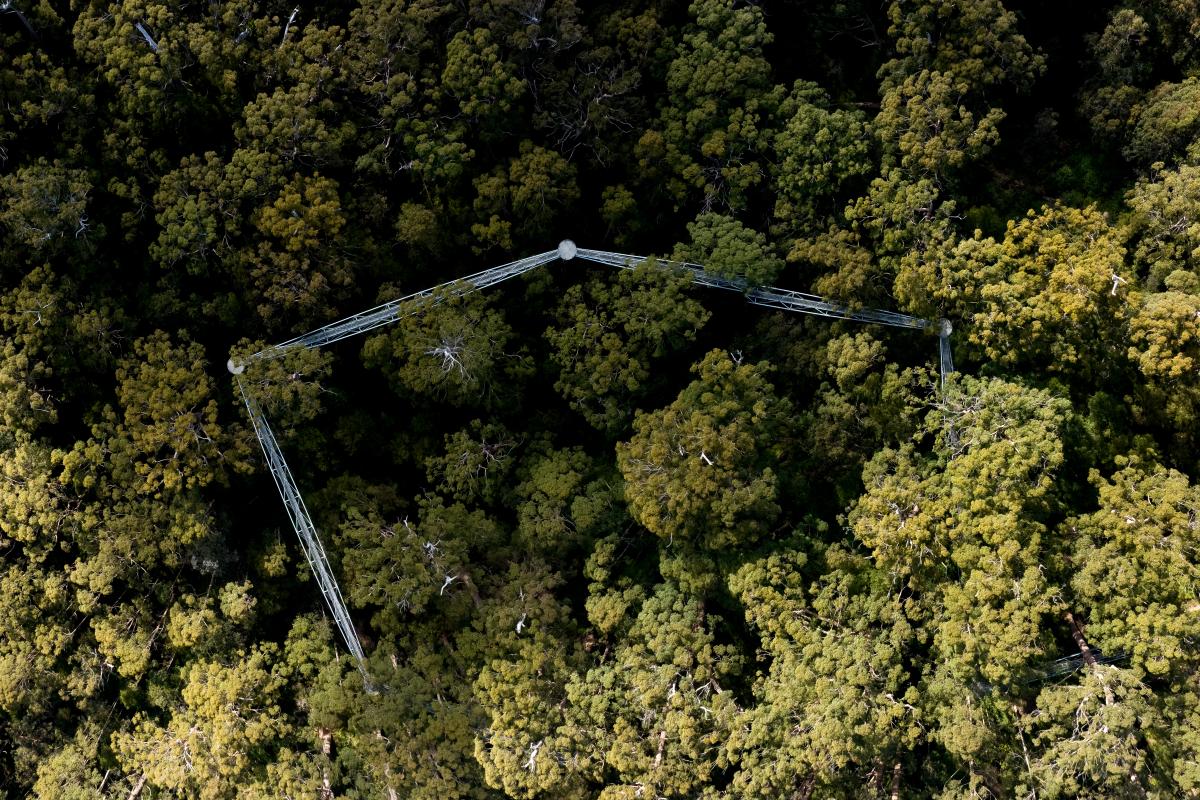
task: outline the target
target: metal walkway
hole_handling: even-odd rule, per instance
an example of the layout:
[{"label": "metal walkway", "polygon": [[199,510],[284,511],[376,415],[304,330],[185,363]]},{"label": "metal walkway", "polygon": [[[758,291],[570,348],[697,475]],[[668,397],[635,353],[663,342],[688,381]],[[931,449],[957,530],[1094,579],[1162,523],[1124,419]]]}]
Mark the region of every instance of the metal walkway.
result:
[{"label": "metal walkway", "polygon": [[[441,297],[467,294],[508,280],[556,260],[580,259],[630,270],[647,261],[650,257],[577,248],[571,240],[563,240],[556,249],[508,263],[410,294],[316,329],[248,356],[243,364],[230,359],[226,367],[233,374],[270,471],[307,560],[348,650],[354,657],[369,687],[363,649],[312,519],[262,409],[238,376],[254,361],[279,357],[297,348],[316,348],[386,326],[441,301]],[[893,311],[853,308],[818,296],[774,287],[751,287],[744,280],[728,279],[709,272],[701,265],[658,259],[655,263],[688,273],[697,285],[741,293],[751,305],[831,318],[919,330],[937,330],[939,345],[939,370],[943,387],[947,376],[954,370],[950,345],[951,326],[947,320],[931,321]]]}]

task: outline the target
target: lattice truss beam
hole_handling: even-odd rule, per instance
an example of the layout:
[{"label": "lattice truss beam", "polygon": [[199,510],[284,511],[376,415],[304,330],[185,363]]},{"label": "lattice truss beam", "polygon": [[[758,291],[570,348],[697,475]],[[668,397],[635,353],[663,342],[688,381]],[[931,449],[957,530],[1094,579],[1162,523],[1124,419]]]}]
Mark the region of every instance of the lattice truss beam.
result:
[{"label": "lattice truss beam", "polygon": [[[490,287],[556,260],[580,259],[630,270],[647,261],[649,257],[578,248],[571,240],[563,240],[556,249],[508,263],[410,294],[316,329],[248,356],[243,364],[230,359],[226,367],[233,374],[270,471],[307,560],[339,632],[366,679],[364,652],[319,536],[281,450],[262,409],[239,376],[254,361],[277,358],[296,348],[314,349],[384,326],[422,310],[426,303],[436,303],[446,295],[462,295]],[[697,285],[741,293],[753,305],[824,317],[919,330],[937,331],[939,342],[939,366],[942,382],[954,370],[950,345],[951,325],[946,319],[935,322],[895,312],[875,309],[853,309],[822,297],[774,287],[750,287],[745,281],[725,278],[707,271],[702,265],[658,259],[656,263],[664,268],[686,272]]]}]

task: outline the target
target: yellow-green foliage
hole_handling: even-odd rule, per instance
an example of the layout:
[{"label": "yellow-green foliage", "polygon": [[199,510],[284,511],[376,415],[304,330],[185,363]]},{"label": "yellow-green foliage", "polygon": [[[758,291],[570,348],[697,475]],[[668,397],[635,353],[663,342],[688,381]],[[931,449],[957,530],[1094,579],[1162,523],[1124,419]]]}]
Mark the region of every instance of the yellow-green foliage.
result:
[{"label": "yellow-green foliage", "polygon": [[[7,0],[0,5],[0,798],[86,800],[615,800],[1192,798],[1200,795],[1200,559],[1200,14],[1196,0],[1104,0],[1086,5],[980,0],[656,0],[368,0],[299,4],[243,0]],[[335,624],[276,486],[238,386],[267,417],[349,612],[351,627]],[[579,253],[484,290],[459,279],[553,248],[571,237]],[[273,351],[271,346],[382,303],[362,339]],[[826,317],[755,306],[764,284],[827,298]],[[887,309],[918,316],[911,329],[861,324],[843,310]],[[732,292],[697,285],[665,257],[731,280]],[[636,255],[620,271],[596,264],[588,248]]]}]

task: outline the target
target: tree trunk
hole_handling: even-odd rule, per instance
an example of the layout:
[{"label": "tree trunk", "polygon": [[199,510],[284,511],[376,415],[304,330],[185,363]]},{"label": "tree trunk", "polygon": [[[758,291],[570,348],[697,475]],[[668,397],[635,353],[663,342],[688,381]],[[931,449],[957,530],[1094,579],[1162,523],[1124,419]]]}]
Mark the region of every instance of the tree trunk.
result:
[{"label": "tree trunk", "polygon": [[667,733],[664,729],[660,731],[656,755],[653,764],[653,769],[657,770],[661,765],[667,737]]},{"label": "tree trunk", "polygon": [[318,737],[321,742],[321,754],[327,757],[331,756],[332,742],[332,734],[330,729],[321,726],[318,730]]},{"label": "tree trunk", "polygon": [[[1094,655],[1085,638],[1082,626],[1068,609],[1065,613],[1065,618],[1070,627],[1072,635],[1079,649],[1085,664],[1099,676],[1098,665]],[[1105,706],[1111,706],[1114,702],[1113,694],[1109,685],[1105,681],[1103,685],[1105,696]]]},{"label": "tree trunk", "polygon": [[1095,657],[1085,639],[1082,627],[1070,611],[1065,611],[1065,618],[1069,625],[1072,636],[1079,649],[1085,664],[1090,667],[1096,667],[1096,662]]},{"label": "tree trunk", "polygon": [[[321,753],[328,760],[330,758],[332,750],[332,733],[330,729],[322,727],[318,727],[318,736],[321,743]],[[322,787],[320,796],[322,800],[333,800],[334,795],[331,788],[331,784],[327,762],[322,769]]]},{"label": "tree trunk", "polygon": [[1026,742],[1022,725],[1023,725],[1024,710],[1020,702],[1016,702],[1011,707],[1018,721],[1016,728],[1022,747],[1022,753],[1026,771],[1031,779],[1031,787],[1030,794],[1031,800],[1037,800],[1036,782],[1033,779],[1033,769],[1028,748]]},{"label": "tree trunk", "polygon": [[127,800],[136,800],[140,795],[147,780],[147,776],[144,772],[137,780],[127,798]]},{"label": "tree trunk", "polygon": [[474,605],[477,608],[481,607],[483,603],[481,596],[469,573],[463,571],[459,576],[468,589]]}]

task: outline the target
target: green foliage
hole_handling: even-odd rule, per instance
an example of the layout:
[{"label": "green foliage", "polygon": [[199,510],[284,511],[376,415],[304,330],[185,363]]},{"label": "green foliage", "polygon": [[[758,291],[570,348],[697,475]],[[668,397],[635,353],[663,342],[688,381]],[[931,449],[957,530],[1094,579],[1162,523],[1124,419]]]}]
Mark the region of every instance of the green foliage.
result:
[{"label": "green foliage", "polygon": [[1157,3],[1134,2],[1129,5],[1149,23],[1154,35],[1146,48],[1154,55],[1176,65],[1186,74],[1194,74],[1198,65],[1195,38],[1200,31],[1196,6],[1193,0],[1169,0],[1169,2]]},{"label": "green foliage", "polygon": [[[252,394],[259,407],[273,419],[282,421],[285,426],[290,427],[311,421],[320,415],[324,407],[323,396],[329,393],[322,383],[330,373],[332,355],[324,350],[295,347],[279,357],[254,360],[239,380]],[[232,350],[231,357],[237,365],[244,365],[248,356],[267,349],[270,345],[264,340],[253,342],[244,339]]]},{"label": "green foliage", "polygon": [[323,307],[353,281],[352,265],[334,244],[346,219],[341,209],[337,183],[324,177],[303,178],[298,175],[285,184],[272,202],[260,208],[251,219],[261,237],[255,250],[247,254],[251,279],[261,301],[257,309],[264,319],[270,319],[278,308],[302,314],[304,319],[312,319],[315,307]]},{"label": "green foliage", "polygon": [[542,795],[569,798],[584,796],[581,774],[590,760],[563,728],[566,720],[566,685],[579,660],[578,648],[568,637],[571,628],[568,611],[553,595],[561,580],[537,561],[510,567],[501,593],[482,610],[486,647],[496,655],[486,658],[473,685],[474,697],[486,714],[486,722],[475,731],[474,758],[482,766],[487,785],[514,797],[532,798]]},{"label": "green foliage", "polygon": [[564,733],[586,753],[602,753],[604,763],[617,774],[605,789],[605,796],[623,797],[641,788],[662,797],[693,797],[712,783],[715,771],[727,765],[720,751],[735,723],[738,707],[728,686],[742,666],[735,647],[717,642],[712,632],[721,621],[706,611],[703,602],[689,597],[667,582],[642,604],[634,621],[607,663],[599,663],[567,684],[567,699],[572,710]]},{"label": "green foliage", "polygon": [[986,310],[975,314],[972,339],[980,344],[990,357],[1003,361],[1015,361],[1019,349],[1022,358],[1043,358],[1060,370],[1100,354],[1095,352],[1096,344],[1110,338],[1096,329],[1119,323],[1129,294],[1120,285],[1124,253],[1111,229],[1096,209],[1046,209],[1039,215],[1030,214],[1026,220],[1011,224],[996,258],[996,282],[989,281],[981,294]]},{"label": "green foliage", "polygon": [[[957,0],[926,0],[911,7],[896,2],[889,6],[890,34],[895,42],[896,57],[880,71],[885,87],[889,87],[899,74],[923,68],[941,72],[949,72],[980,88],[1005,81],[1028,84],[1044,66],[1044,59],[1034,53],[1018,29],[1018,17],[996,0],[974,3]],[[936,38],[930,35],[935,29],[939,34]]]},{"label": "green foliage", "polygon": [[478,500],[492,501],[507,491],[505,479],[510,473],[514,464],[514,453],[522,442],[501,424],[474,420],[469,428],[444,436],[445,447],[442,455],[429,457],[426,462],[428,479],[451,496],[468,503]]},{"label": "green foliage", "polygon": [[[370,0],[301,6],[246,0],[13,0],[0,6],[0,607],[0,797],[143,800],[802,798],[1178,798],[1200,793],[1200,706],[1195,551],[1200,441],[1200,15],[1197,0],[1131,1],[1078,8],[984,0],[807,3]],[[409,292],[552,247],[565,235],[596,249],[668,254],[752,287],[777,283],[855,308],[898,309],[931,321],[922,331],[762,310],[734,292],[710,292],[654,262],[619,272],[576,261],[549,265],[500,291],[461,286],[413,297],[347,361],[346,343],[252,360],[271,344]],[[314,520],[367,659],[347,657],[246,423],[238,382],[267,414]],[[960,374],[938,376],[934,333],[944,317]]]},{"label": "green foliage", "polygon": [[725,352],[713,351],[692,369],[700,376],[681,392],[671,405],[659,411],[639,415],[634,422],[635,436],[617,446],[617,463],[626,482],[625,496],[633,517],[652,533],[664,539],[680,538],[713,549],[749,543],[764,533],[778,515],[776,467],[785,454],[782,436],[786,434],[789,403],[776,395],[766,377],[767,365],[741,364]]},{"label": "green foliage", "polygon": [[693,22],[687,27],[666,74],[667,98],[656,126],[643,134],[636,147],[639,162],[649,178],[665,181],[665,188],[679,207],[698,195],[704,208],[743,209],[749,192],[764,181],[766,169],[764,162],[773,138],[773,125],[784,100],[783,88],[770,85],[771,69],[762,52],[772,41],[759,6],[736,7],[732,0],[696,0],[688,9]]},{"label": "green foliage", "polygon": [[677,246],[672,258],[701,264],[709,271],[726,278],[745,281],[751,286],[770,284],[782,268],[783,260],[771,252],[763,235],[745,227],[737,219],[713,213],[704,213],[688,226],[691,243]]},{"label": "green foliage", "polygon": [[1184,474],[1155,465],[1147,469],[1134,461],[1107,480],[1093,472],[1092,478],[1099,492],[1099,511],[1064,522],[1063,527],[1075,545],[1071,562],[1079,566],[1070,579],[1076,602],[1089,609],[1089,635],[1106,652],[1127,653],[1136,675],[1174,678],[1191,673],[1198,654],[1192,644],[1196,637],[1193,587],[1198,579],[1195,552],[1196,519],[1200,511],[1200,494]]},{"label": "green foliage", "polygon": [[1144,50],[1149,38],[1150,24],[1132,8],[1125,7],[1115,10],[1108,24],[1100,35],[1092,37],[1094,54],[1102,75],[1112,83],[1136,84],[1149,76],[1152,66],[1147,60]]},{"label": "green foliage", "polygon": [[74,739],[39,764],[37,771],[37,779],[33,786],[33,796],[39,800],[93,800],[97,797],[109,797],[98,791],[104,780],[96,768],[96,756],[101,733],[92,726],[82,726],[75,734]]},{"label": "green foliage", "polygon": [[494,661],[485,666],[475,684],[475,691],[481,705],[490,711],[488,723],[475,737],[475,758],[482,766],[487,784],[511,797],[533,798],[539,795],[572,798],[584,796],[579,774],[582,759],[570,738],[560,730],[564,721],[564,685],[570,669],[570,652],[564,653],[559,642],[535,635],[520,642],[506,659]]},{"label": "green foliage", "polygon": [[1070,409],[1067,402],[1047,392],[1001,381],[964,378],[951,388],[941,410],[930,415],[928,425],[943,437],[943,459],[919,456],[911,447],[880,452],[864,471],[866,490],[847,517],[857,539],[871,549],[878,567],[917,594],[935,617],[934,648],[945,656],[954,658],[961,677],[980,675],[992,684],[1012,684],[1024,664],[1040,653],[1042,618],[1055,608],[1054,591],[1043,570],[1042,538],[1055,503],[1051,489],[1064,456],[1059,435]]},{"label": "green foliage", "polygon": [[[121,362],[116,370],[118,411],[106,405],[88,441],[79,441],[64,457],[64,480],[88,489],[95,488],[117,499],[132,493],[161,498],[176,492],[201,488],[226,480],[226,466],[241,467],[247,454],[246,444],[220,424],[214,390],[206,371],[207,363],[202,346],[181,335],[182,342],[177,345],[161,330],[135,341],[132,354]],[[108,475],[116,481],[110,486]]]},{"label": "green foliage", "polygon": [[1200,129],[1200,112],[1196,109],[1200,101],[1200,80],[1189,78],[1178,84],[1161,84],[1147,94],[1140,109],[1136,114],[1137,121],[1130,133],[1130,138],[1123,151],[1128,160],[1147,164],[1155,162],[1194,161],[1200,158],[1200,143],[1196,142]]},{"label": "green foliage", "polygon": [[497,169],[475,180],[476,196],[473,207],[481,221],[471,226],[471,232],[482,244],[474,248],[481,253],[490,246],[507,250],[513,247],[513,233],[523,238],[545,235],[564,208],[578,198],[579,192],[575,179],[576,169],[559,154],[526,141],[521,143],[519,155],[509,162],[507,169]]},{"label": "green foliage", "polygon": [[4,439],[20,438],[21,434],[31,433],[43,424],[56,422],[57,415],[51,398],[43,383],[53,374],[44,364],[30,358],[9,340],[0,353],[0,407],[0,419],[4,424]]},{"label": "green foliage", "polygon": [[29,249],[39,257],[53,255],[71,247],[77,247],[103,235],[103,227],[97,230],[89,218],[88,201],[92,186],[86,171],[68,168],[58,162],[52,163],[43,158],[0,179],[0,225],[5,229],[10,241]]},{"label": "green foliage", "polygon": [[445,655],[430,647],[420,649],[402,666],[395,660],[382,668],[388,689],[374,696],[356,695],[361,708],[352,729],[354,733],[351,745],[361,759],[371,786],[416,800],[475,800],[489,797],[481,767],[474,757],[473,733],[486,722],[470,698],[470,688],[444,678],[454,668]]},{"label": "green foliage", "polygon": [[[1200,387],[1196,366],[1200,357],[1200,295],[1186,292],[1166,291],[1148,297],[1130,323],[1130,344],[1128,354],[1144,379],[1142,404],[1134,408],[1138,415],[1165,421],[1173,430],[1173,444],[1181,445],[1186,451],[1192,449],[1194,424],[1200,405]],[[1182,273],[1172,273],[1177,277],[1183,277]]]},{"label": "green foliage", "polygon": [[968,339],[988,359],[1003,365],[1037,364],[1048,370],[1067,372],[1090,369],[1097,359],[1110,359],[1107,343],[1115,340],[1133,305],[1132,276],[1125,266],[1125,250],[1116,231],[1099,210],[1058,207],[1029,212],[1022,220],[1010,220],[1003,241],[981,237],[943,242],[941,248],[921,263],[908,265],[897,276],[896,289],[910,307],[946,312],[949,308],[969,319]]},{"label": "green foliage", "polygon": [[[67,65],[59,63],[40,47],[20,52],[20,48],[8,48],[8,68],[0,79],[0,92],[5,100],[6,117],[3,131],[0,135],[0,146],[20,136],[38,135],[48,129],[54,129],[70,141],[80,135],[80,129],[86,126],[88,116],[96,113],[96,103],[93,94],[95,85]],[[47,24],[59,25],[63,22],[48,4],[31,5],[25,9],[26,19],[41,25],[43,14]]]},{"label": "green foliage", "polygon": [[64,614],[69,598],[65,581],[61,575],[34,567],[23,568],[12,564],[3,572],[3,583],[6,590],[0,598],[0,606],[3,635],[0,640],[0,711],[10,717],[17,717],[43,705],[61,681],[53,668],[68,646],[71,633],[65,624]]},{"label": "green foliage", "polygon": [[239,131],[243,140],[290,166],[300,164],[317,167],[335,164],[346,140],[354,135],[354,126],[346,121],[339,125],[327,124],[321,114],[332,115],[336,106],[328,96],[321,93],[312,84],[300,83],[288,89],[278,87],[271,94],[261,93],[243,109],[244,129]]},{"label": "green foliage", "polygon": [[1163,733],[1153,721],[1157,717],[1151,692],[1130,671],[1108,666],[1085,671],[1078,682],[1044,689],[1038,697],[1038,707],[1045,710],[1032,725],[1034,741],[1046,749],[1029,767],[1031,788],[1046,797],[1169,797],[1171,791],[1152,774],[1153,746]]},{"label": "green foliage", "polygon": [[1005,113],[1000,108],[979,105],[978,96],[1003,83],[1028,84],[1042,68],[1045,60],[1034,53],[1017,29],[1017,17],[997,0],[970,3],[965,0],[925,0],[912,6],[897,1],[889,5],[890,34],[895,42],[896,57],[880,68],[883,98],[874,128],[884,145],[885,167],[897,167],[906,175],[923,178],[937,176],[985,154],[998,141],[998,125]]},{"label": "green foliage", "polygon": [[1129,232],[1133,242],[1134,261],[1140,274],[1145,276],[1147,289],[1158,291],[1172,273],[1182,270],[1197,274],[1197,254],[1200,250],[1200,166],[1184,165],[1176,169],[1159,168],[1152,178],[1139,181],[1126,197],[1131,211],[1129,218]]},{"label": "green foliage", "polygon": [[554,349],[551,356],[561,369],[554,388],[594,426],[609,433],[624,429],[633,411],[633,404],[645,393],[654,365],[692,340],[710,317],[703,307],[688,294],[690,278],[658,267],[655,263],[646,263],[633,270],[619,273],[614,283],[598,276],[581,285],[571,286],[564,294],[558,310],[558,326],[547,330],[545,336]]},{"label": "green foliage", "polygon": [[460,31],[447,45],[446,66],[441,76],[441,87],[449,95],[457,100],[460,111],[476,125],[486,130],[495,129],[516,106],[526,88],[525,82],[518,77],[512,63],[502,60],[499,46],[493,42],[488,28],[478,28],[473,31]]},{"label": "green foliage", "polygon": [[237,150],[226,164],[216,153],[185,157],[177,169],[163,176],[154,195],[157,222],[161,228],[157,242],[149,247],[151,254],[167,269],[182,264],[190,273],[203,274],[214,260],[231,257],[231,246],[241,232],[246,201],[262,202],[269,191],[277,182],[278,170],[260,154],[245,150]]},{"label": "green foliage", "polygon": [[823,574],[810,583],[804,550],[786,547],[749,560],[729,576],[729,587],[744,608],[747,621],[759,639],[768,666],[754,683],[755,704],[744,712],[727,745],[741,765],[732,784],[732,797],[786,796],[806,788],[838,797],[866,784],[879,791],[885,778],[874,767],[883,759],[891,760],[917,740],[922,722],[916,689],[906,686],[905,655],[914,645],[915,632],[905,618],[898,598],[888,595],[886,578],[864,558],[837,548],[819,553]]},{"label": "green foliage", "polygon": [[197,662],[186,670],[179,704],[163,725],[143,715],[135,717],[131,730],[119,732],[112,737],[112,746],[118,762],[128,773],[143,775],[151,787],[204,800],[238,796],[240,791],[261,792],[277,783],[280,763],[268,771],[264,762],[251,756],[273,746],[287,731],[277,701],[283,682],[271,671],[272,650],[262,649],[240,654],[236,663]]},{"label": "green foliage", "polygon": [[[851,497],[861,490],[859,481],[865,461],[883,445],[897,446],[909,440],[920,427],[928,400],[930,377],[919,369],[901,369],[888,359],[887,347],[867,331],[832,337],[824,347],[804,356],[813,359],[813,363],[803,365],[814,371],[819,383],[806,425],[801,427],[802,449],[824,464],[824,479],[834,482]],[[839,504],[844,505],[848,497],[838,497]]]},{"label": "green foliage", "polygon": [[521,473],[522,480],[516,485],[518,530],[514,538],[516,543],[526,547],[534,552],[559,554],[568,549],[579,532],[570,512],[573,502],[586,502],[583,496],[583,485],[593,466],[591,459],[579,448],[563,450],[553,450],[529,459]]},{"label": "green foliage", "polygon": [[0,478],[6,487],[0,502],[0,544],[10,545],[14,542],[20,542],[29,556],[37,556],[39,561],[49,556],[70,524],[69,499],[55,478],[55,464],[58,456],[36,440],[20,435],[13,446],[0,452]]},{"label": "green foliage", "polygon": [[448,507],[434,500],[423,502],[419,521],[407,518],[385,523],[382,512],[375,506],[346,503],[336,538],[340,546],[358,555],[343,567],[348,598],[356,607],[375,609],[373,623],[382,630],[399,635],[405,620],[434,604],[454,602],[471,583],[468,567],[472,550],[481,549],[498,541],[501,533],[496,523],[479,511],[471,511],[459,503]]},{"label": "green foliage", "polygon": [[494,308],[488,296],[478,292],[466,293],[452,287],[428,297],[417,297],[399,310],[399,323],[388,332],[368,338],[362,349],[363,362],[369,367],[384,369],[389,381],[402,393],[414,393],[460,405],[470,404],[491,405],[510,390],[506,382],[523,377],[531,368],[522,352],[506,352],[514,335],[501,311]]},{"label": "green foliage", "polygon": [[116,431],[117,442],[125,448],[135,473],[142,477],[142,491],[170,490],[205,485],[222,477],[225,434],[218,421],[218,410],[202,347],[185,339],[180,345],[173,344],[167,334],[159,331],[134,343],[132,357],[123,361],[117,368],[117,396],[122,415]]},{"label": "green foliage", "polygon": [[792,224],[817,222],[829,199],[836,196],[843,186],[870,173],[872,165],[872,148],[869,130],[862,112],[833,108],[824,91],[814,84],[798,84],[794,90],[798,107],[774,142],[779,164],[775,185],[779,196],[775,208],[775,216]]},{"label": "green foliage", "polygon": [[1166,291],[1148,296],[1130,325],[1132,345],[1128,353],[1152,385],[1169,386],[1175,391],[1190,388],[1190,376],[1194,370],[1198,332],[1197,325],[1197,313],[1200,309],[1200,298],[1188,292]]},{"label": "green foliage", "polygon": [[[928,0],[914,4],[894,2],[888,12],[896,54],[879,69],[881,100],[872,128],[881,146],[881,173],[871,180],[866,194],[849,202],[844,215],[852,230],[834,228],[812,240],[800,242],[793,256],[811,259],[814,249],[820,264],[828,264],[837,274],[829,279],[831,290],[845,298],[879,277],[880,267],[899,272],[896,293],[908,310],[928,314],[926,306],[912,306],[904,272],[936,270],[939,250],[954,238],[954,222],[961,212],[951,191],[960,172],[989,154],[999,142],[1004,110],[993,103],[996,91],[1007,84],[1026,89],[1045,63],[1017,30],[1017,17],[997,0],[970,3],[963,0]],[[863,236],[871,241],[879,265],[849,255],[861,247]]]}]

